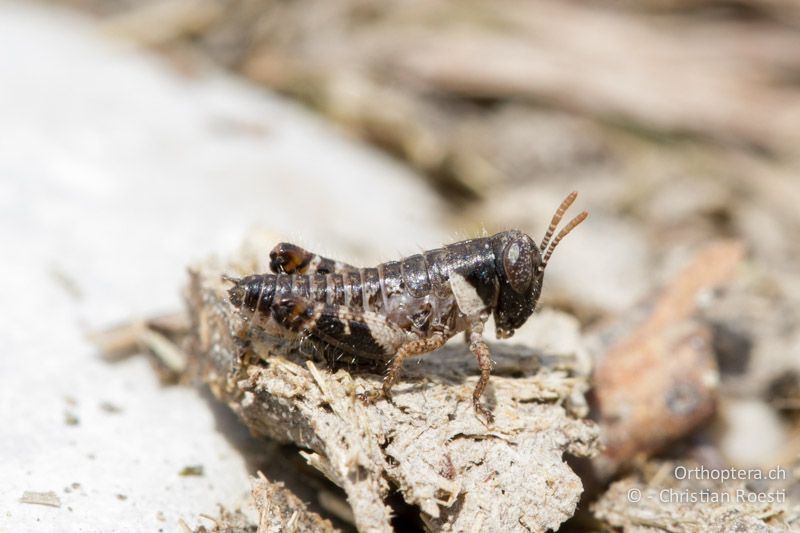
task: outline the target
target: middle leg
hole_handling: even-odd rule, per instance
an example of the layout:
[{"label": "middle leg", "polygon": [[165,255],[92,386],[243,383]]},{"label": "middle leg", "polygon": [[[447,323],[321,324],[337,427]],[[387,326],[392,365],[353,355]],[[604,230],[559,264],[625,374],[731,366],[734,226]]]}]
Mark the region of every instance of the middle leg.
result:
[{"label": "middle leg", "polygon": [[489,381],[492,367],[491,353],[487,344],[483,339],[484,320],[482,319],[473,323],[469,330],[469,343],[470,351],[475,355],[480,371],[480,376],[473,393],[473,405],[476,413],[483,415],[490,425],[494,420],[494,415],[479,402]]}]

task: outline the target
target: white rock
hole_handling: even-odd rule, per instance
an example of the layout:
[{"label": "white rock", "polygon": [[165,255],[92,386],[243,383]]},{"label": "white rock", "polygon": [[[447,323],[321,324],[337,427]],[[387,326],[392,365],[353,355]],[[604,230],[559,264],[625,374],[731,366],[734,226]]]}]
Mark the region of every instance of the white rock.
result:
[{"label": "white rock", "polygon": [[726,458],[733,464],[740,467],[760,467],[769,466],[780,459],[781,450],[788,440],[787,430],[775,410],[765,403],[755,399],[737,399],[724,402],[721,407],[723,433],[720,443],[721,450]]}]

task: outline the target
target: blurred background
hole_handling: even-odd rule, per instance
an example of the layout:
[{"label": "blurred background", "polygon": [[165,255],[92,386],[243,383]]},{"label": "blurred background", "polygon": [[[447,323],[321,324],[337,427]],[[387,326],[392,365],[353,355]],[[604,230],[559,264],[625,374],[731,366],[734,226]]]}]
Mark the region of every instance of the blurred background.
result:
[{"label": "blurred background", "polygon": [[[14,472],[0,502],[10,532],[35,527],[33,520],[64,520],[65,507],[104,530],[141,514],[149,525],[173,529],[179,517],[195,525],[198,513],[213,513],[217,502],[234,507],[252,471],[228,439],[205,435],[220,424],[197,391],[163,391],[142,361],[105,363],[83,338],[85,332],[125,320],[179,309],[186,266],[212,254],[231,254],[255,227],[360,264],[376,263],[459,239],[516,227],[540,239],[555,208],[570,190],[579,190],[577,206],[591,217],[561,244],[548,271],[542,304],[576,316],[600,367],[633,318],[663,305],[663,287],[688,288],[698,301],[672,319],[700,327],[709,344],[695,355],[714,382],[690,395],[702,409],[653,442],[636,441],[601,471],[600,486],[653,453],[723,465],[797,468],[800,435],[800,5],[787,0],[647,0],[638,2],[389,0],[55,0],[37,3],[0,1],[0,166],[6,351],[0,360],[3,408],[10,431],[0,450]],[[118,447],[130,438],[130,451],[154,445],[167,464],[131,481],[99,480],[104,472],[125,477],[139,464]],[[57,492],[62,503],[52,511],[17,502],[25,490]],[[176,473],[193,460],[206,464],[204,485]],[[740,251],[719,258],[702,252],[721,240]],[[592,401],[599,422],[612,417],[600,391]],[[105,502],[102,510],[73,501],[81,491]],[[708,269],[731,272],[702,281],[706,256]],[[135,424],[161,437],[128,435]],[[636,422],[657,427],[665,422],[653,415]],[[58,428],[54,437],[34,436],[46,426]],[[84,482],[76,478],[86,463],[94,471]],[[625,441],[627,428],[605,428]],[[202,450],[191,461],[183,456],[186,449]],[[116,450],[99,468],[104,449]]]}]

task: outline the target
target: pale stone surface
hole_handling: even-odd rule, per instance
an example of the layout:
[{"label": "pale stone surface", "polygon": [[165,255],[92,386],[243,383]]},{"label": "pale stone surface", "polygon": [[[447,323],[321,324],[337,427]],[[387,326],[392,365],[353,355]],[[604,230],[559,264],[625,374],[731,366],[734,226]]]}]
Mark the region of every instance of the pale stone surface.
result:
[{"label": "pale stone surface", "polygon": [[[135,49],[125,49],[94,34],[90,24],[68,13],[20,3],[0,2],[0,240],[2,247],[0,298],[2,302],[0,373],[0,531],[176,531],[181,518],[194,526],[199,513],[215,513],[218,502],[232,509],[250,494],[248,465],[234,441],[249,438],[235,423],[224,432],[206,397],[189,387],[162,388],[145,358],[134,357],[113,364],[105,362],[85,338],[86,331],[135,317],[179,309],[186,265],[200,257],[237,248],[248,226],[268,226],[326,249],[368,255],[373,260],[445,241],[437,230],[437,206],[420,183],[396,165],[354,145],[295,106],[213,72],[190,78],[179,77],[167,64]],[[25,492],[56,492],[60,508],[20,503]],[[203,465],[204,476],[179,476],[186,465]]]},{"label": "pale stone surface", "polygon": [[745,398],[743,399],[728,399],[720,405],[722,436],[720,440],[720,450],[729,463],[742,467],[757,467],[764,464],[765,459],[785,456],[790,436],[786,423],[782,420],[776,411],[763,401]]}]

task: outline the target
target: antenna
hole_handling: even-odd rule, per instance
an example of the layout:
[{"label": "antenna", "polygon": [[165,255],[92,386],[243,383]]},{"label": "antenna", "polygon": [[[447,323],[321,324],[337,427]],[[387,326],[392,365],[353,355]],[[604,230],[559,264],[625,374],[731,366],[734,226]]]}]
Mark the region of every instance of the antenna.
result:
[{"label": "antenna", "polygon": [[577,196],[577,191],[573,191],[564,199],[554,215],[543,239],[540,246],[541,251],[545,250],[556,228],[566,211],[573,203]]},{"label": "antenna", "polygon": [[550,225],[540,246],[540,250],[543,254],[542,268],[546,265],[557,245],[561,240],[588,217],[588,212],[584,211],[571,220],[557,235],[554,239],[550,242],[552,236],[566,211],[572,204],[575,200],[577,196],[577,191],[573,191],[565,198],[557,210],[553,217]]},{"label": "antenna", "polygon": [[568,223],[569,224],[563,228],[549,246],[543,258],[543,264],[546,265],[556,246],[561,240],[565,236],[581,223],[588,217],[588,211],[583,211]]}]

